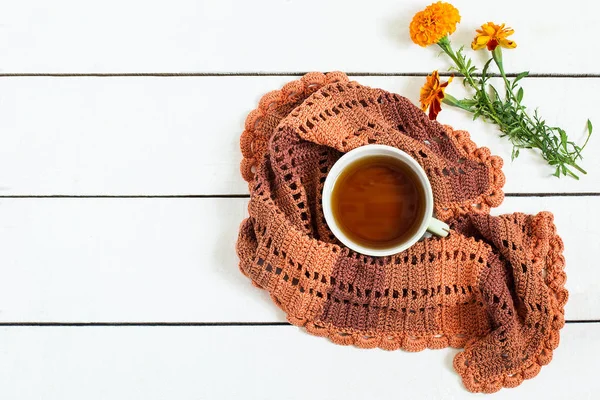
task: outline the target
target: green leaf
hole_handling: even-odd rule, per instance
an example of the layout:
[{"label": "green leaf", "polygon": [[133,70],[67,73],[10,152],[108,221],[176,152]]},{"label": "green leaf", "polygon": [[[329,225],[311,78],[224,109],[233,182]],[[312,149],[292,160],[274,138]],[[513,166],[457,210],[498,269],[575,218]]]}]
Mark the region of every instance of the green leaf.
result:
[{"label": "green leaf", "polygon": [[568,152],[567,145],[567,143],[568,141],[566,132],[562,129],[560,128],[556,129],[559,131],[561,143],[563,148],[566,151],[564,152]]},{"label": "green leaf", "polygon": [[529,75],[529,71],[524,71],[526,72],[522,72],[517,75],[513,82],[514,85],[516,83],[525,77],[527,77]]},{"label": "green leaf", "polygon": [[553,175],[553,176],[558,177],[560,177],[560,167],[557,167]]},{"label": "green leaf", "polygon": [[483,70],[482,71],[482,77],[484,80],[487,75],[487,72],[491,63],[493,60],[494,59],[489,59],[484,66]]},{"label": "green leaf", "polygon": [[494,86],[490,84],[489,86],[488,84],[489,87],[492,91],[496,99],[500,99],[500,96],[497,90]]},{"label": "green leaf", "polygon": [[522,100],[524,95],[524,91],[522,87],[520,88],[519,89],[517,95],[517,101],[520,103]]},{"label": "green leaf", "polygon": [[471,99],[464,99],[459,101],[461,102],[460,103],[468,107],[471,107],[477,104],[477,102]]},{"label": "green leaf", "polygon": [[524,96],[524,89],[517,83],[529,75],[528,71],[519,73],[510,81],[505,81],[504,90],[499,90],[490,84],[491,78],[490,64],[495,61],[499,64],[500,72],[504,73],[498,53],[487,59],[479,77],[474,76],[476,71],[480,71],[472,60],[464,55],[463,48],[455,52],[446,38],[446,41],[438,43],[444,52],[454,60],[452,70],[460,72],[464,76],[463,84],[473,90],[472,98],[460,99],[453,99],[452,105],[462,108],[471,113],[474,119],[480,118],[486,122],[496,125],[499,131],[499,135],[506,138],[513,146],[511,154],[512,159],[519,157],[521,149],[531,149],[539,151],[539,155],[549,164],[555,167],[554,175],[558,177],[566,176],[579,179],[572,171],[585,172],[577,163],[581,157],[582,151],[589,139],[593,128],[591,121],[587,120],[587,129],[588,133],[584,145],[580,147],[568,138],[567,133],[561,128],[548,126],[536,108],[527,108],[522,103]]}]

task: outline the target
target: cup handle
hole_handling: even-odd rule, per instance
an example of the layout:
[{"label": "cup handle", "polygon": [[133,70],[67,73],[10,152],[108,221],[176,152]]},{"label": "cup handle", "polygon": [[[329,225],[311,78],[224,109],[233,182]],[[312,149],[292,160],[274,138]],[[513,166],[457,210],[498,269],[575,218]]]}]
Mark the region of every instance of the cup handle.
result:
[{"label": "cup handle", "polygon": [[449,235],[450,227],[445,223],[435,218],[431,218],[431,219],[427,228],[427,230],[431,233],[441,237],[445,237]]}]

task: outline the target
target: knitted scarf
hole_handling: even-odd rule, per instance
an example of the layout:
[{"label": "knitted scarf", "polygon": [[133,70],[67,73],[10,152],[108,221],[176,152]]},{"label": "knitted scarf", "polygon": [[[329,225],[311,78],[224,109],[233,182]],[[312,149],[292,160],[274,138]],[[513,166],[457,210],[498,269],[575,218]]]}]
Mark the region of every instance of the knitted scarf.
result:
[{"label": "knitted scarf", "polygon": [[[537,374],[550,361],[564,323],[564,306],[567,300],[562,240],[556,235],[552,215],[545,211],[534,216],[517,213],[490,217],[490,207],[497,207],[503,200],[502,160],[484,148],[477,148],[466,133],[427,119],[426,115],[402,96],[348,81],[347,75],[338,72],[328,74],[312,73],[262,97],[258,109],[249,114],[241,140],[242,158],[241,171],[250,188],[249,217],[241,223],[237,247],[241,270],[258,287],[268,291],[276,305],[286,312],[289,321],[313,334],[330,338],[335,343],[368,348],[415,351],[448,347],[465,348],[454,357],[454,365],[468,391],[492,393],[503,387],[514,387]],[[450,224],[452,230],[447,238],[427,237],[402,253],[387,257],[370,257],[351,251],[336,240],[325,222],[321,202],[322,187],[329,169],[342,154],[357,147],[374,143],[394,146],[413,156],[427,173],[433,189],[436,216]]]}]

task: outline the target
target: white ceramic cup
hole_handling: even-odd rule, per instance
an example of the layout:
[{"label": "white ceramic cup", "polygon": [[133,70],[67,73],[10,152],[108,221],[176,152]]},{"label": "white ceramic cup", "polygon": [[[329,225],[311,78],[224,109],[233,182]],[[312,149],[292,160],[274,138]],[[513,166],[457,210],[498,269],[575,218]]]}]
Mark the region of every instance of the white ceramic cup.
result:
[{"label": "white ceramic cup", "polygon": [[[327,224],[335,236],[347,247],[362,254],[373,256],[387,256],[399,253],[407,249],[420,240],[427,231],[442,237],[448,236],[449,226],[443,222],[433,217],[433,195],[431,185],[425,172],[419,164],[408,154],[394,147],[383,145],[366,145],[357,148],[345,154],[334,164],[327,177],[324,184],[322,199],[324,214]],[[373,156],[388,156],[400,160],[414,172],[422,186],[425,197],[425,209],[424,216],[417,231],[410,237],[401,243],[389,248],[369,248],[355,242],[345,235],[338,225],[333,215],[331,202],[333,189],[339,176],[346,167],[363,158]]]}]

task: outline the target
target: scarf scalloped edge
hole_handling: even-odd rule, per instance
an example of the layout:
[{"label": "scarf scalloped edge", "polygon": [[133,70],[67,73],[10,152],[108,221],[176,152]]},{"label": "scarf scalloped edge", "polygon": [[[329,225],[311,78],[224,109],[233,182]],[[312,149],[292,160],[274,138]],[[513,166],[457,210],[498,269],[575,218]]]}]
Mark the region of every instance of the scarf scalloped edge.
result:
[{"label": "scarf scalloped edge", "polygon": [[[537,243],[533,251],[536,258],[534,264],[546,262],[546,274],[545,281],[551,293],[551,305],[554,312],[554,319],[548,336],[539,351],[537,359],[493,382],[478,382],[475,376],[465,374],[463,352],[458,353],[454,359],[454,368],[462,377],[464,385],[469,391],[491,393],[498,391],[503,387],[510,388],[518,386],[525,380],[535,377],[542,367],[551,361],[553,350],[557,348],[560,338],[560,330],[565,325],[564,306],[568,299],[568,292],[564,286],[566,279],[564,270],[563,242],[556,232],[552,214],[548,212],[541,212],[535,216]],[[243,158],[240,167],[242,177],[251,186],[254,176],[254,169],[266,152],[269,138],[260,138],[256,131],[256,124],[273,108],[297,101],[299,93],[305,98],[327,84],[350,81],[344,72],[332,72],[325,74],[318,72],[313,72],[286,84],[279,90],[274,90],[262,96],[256,109],[250,112],[245,122],[245,128],[241,136],[240,143]],[[291,315],[277,298],[270,294],[272,301],[286,313],[287,320],[293,325],[304,328],[309,334],[328,338],[333,342],[340,345],[353,345],[360,348],[380,348],[386,350],[402,350],[416,352],[426,349],[439,349],[447,347],[463,348],[469,344],[466,335],[417,337],[404,333],[357,332],[351,329],[340,329],[330,324],[317,324],[304,318]],[[448,136],[465,157],[485,164],[490,170],[490,191],[468,201],[445,204],[441,207],[436,207],[436,213],[439,218],[448,219],[470,212],[489,214],[490,208],[499,206],[505,197],[502,188],[505,183],[505,177],[502,171],[503,161],[499,156],[492,155],[487,147],[479,147],[471,140],[468,131],[456,130],[447,125],[443,126]],[[548,238],[541,234],[547,230],[552,233]],[[251,279],[252,285],[263,289]],[[540,228],[544,223],[547,229]],[[249,276],[241,269],[244,275]]]},{"label": "scarf scalloped edge", "polygon": [[[565,287],[566,276],[564,272],[565,260],[563,254],[564,246],[561,238],[557,235],[552,213],[548,212],[541,212],[534,217],[534,233],[537,239],[533,249],[534,265],[546,264],[546,273],[545,282],[551,294],[550,301],[554,317],[548,337],[542,344],[535,360],[493,382],[478,382],[475,376],[466,374],[463,351],[454,356],[453,366],[461,376],[466,389],[472,392],[494,393],[502,388],[513,388],[520,385],[523,381],[537,376],[543,366],[548,364],[552,358],[553,350],[558,347],[560,339],[560,331],[565,324],[564,307],[568,299],[568,292]],[[269,293],[272,300],[286,315],[288,322],[295,326],[302,327],[310,334],[327,338],[338,345],[352,345],[363,349],[379,348],[392,351],[400,349],[411,352],[418,352],[426,349],[463,348],[478,338],[469,339],[464,335],[447,336],[443,335],[434,335],[427,337],[417,337],[404,333],[363,332],[351,329],[341,329],[329,324],[318,324],[305,318],[291,315],[278,298]],[[240,261],[240,271],[249,278],[255,287],[265,290],[242,270]],[[551,235],[543,235],[549,231]]]},{"label": "scarf scalloped edge", "polygon": [[[305,97],[330,83],[350,81],[348,76],[342,72],[337,71],[325,74],[318,72],[310,72],[299,79],[286,84],[279,90],[275,90],[263,95],[259,102],[258,107],[249,113],[245,122],[245,127],[240,139],[240,146],[243,157],[240,166],[240,171],[243,178],[250,186],[254,176],[254,169],[263,157],[268,145],[268,138],[261,138],[256,131],[256,127],[259,122],[271,109],[288,103],[297,101],[299,93]],[[483,163],[487,166],[490,172],[490,190],[474,199],[436,206],[436,216],[445,220],[470,212],[489,214],[490,208],[499,206],[505,197],[502,188],[505,183],[505,177],[502,171],[503,162],[502,158],[491,154],[489,149],[485,147],[479,147],[471,140],[468,132],[463,130],[454,130],[450,125],[443,125],[447,135],[466,158]]]}]

